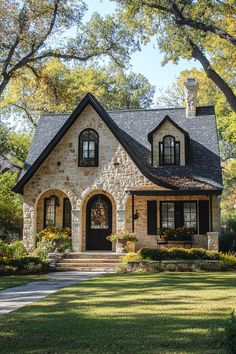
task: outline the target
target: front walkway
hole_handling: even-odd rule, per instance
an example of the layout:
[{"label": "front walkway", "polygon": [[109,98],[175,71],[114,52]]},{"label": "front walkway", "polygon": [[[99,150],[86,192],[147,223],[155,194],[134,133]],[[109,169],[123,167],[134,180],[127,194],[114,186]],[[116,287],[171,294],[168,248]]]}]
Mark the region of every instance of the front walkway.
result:
[{"label": "front walkway", "polygon": [[31,282],[23,286],[19,286],[6,289],[0,292],[0,316],[6,314],[24,306],[28,305],[56,292],[62,288],[96,277],[103,275],[104,273],[99,272],[95,273],[87,272],[80,272],[73,271],[69,272],[60,272],[47,274],[49,279],[50,280]]}]

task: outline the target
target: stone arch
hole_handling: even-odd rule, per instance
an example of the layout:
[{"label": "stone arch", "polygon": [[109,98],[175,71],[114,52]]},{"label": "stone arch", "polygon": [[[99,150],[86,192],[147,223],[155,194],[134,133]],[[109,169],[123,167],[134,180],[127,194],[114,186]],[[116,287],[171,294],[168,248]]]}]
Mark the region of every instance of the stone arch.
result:
[{"label": "stone arch", "polygon": [[108,192],[102,189],[96,189],[88,191],[87,191],[86,195],[84,192],[83,198],[81,202],[81,212],[80,219],[81,231],[80,244],[80,248],[82,251],[86,251],[86,218],[87,204],[91,197],[92,197],[98,194],[102,194],[109,198],[111,202],[112,206],[112,233],[116,232],[117,226],[117,204],[115,198]]},{"label": "stone arch", "polygon": [[73,200],[71,200],[71,196],[61,189],[59,188],[48,188],[43,191],[39,193],[35,201],[34,207],[35,223],[35,234],[44,228],[45,224],[44,223],[44,202],[45,198],[49,198],[50,196],[54,195],[58,198],[59,204],[56,209],[55,220],[56,224],[55,225],[59,227],[63,227],[63,219],[64,203],[64,199],[67,198],[69,199],[71,205],[71,209],[73,208],[72,205]]}]

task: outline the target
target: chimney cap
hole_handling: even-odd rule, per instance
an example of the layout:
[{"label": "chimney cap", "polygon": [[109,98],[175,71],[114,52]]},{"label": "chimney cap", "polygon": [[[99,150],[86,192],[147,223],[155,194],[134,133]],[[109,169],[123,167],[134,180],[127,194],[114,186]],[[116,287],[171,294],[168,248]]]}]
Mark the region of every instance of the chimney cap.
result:
[{"label": "chimney cap", "polygon": [[189,78],[185,81],[184,85],[185,83],[186,88],[189,87],[197,87],[199,86],[198,81],[197,79],[193,78]]}]

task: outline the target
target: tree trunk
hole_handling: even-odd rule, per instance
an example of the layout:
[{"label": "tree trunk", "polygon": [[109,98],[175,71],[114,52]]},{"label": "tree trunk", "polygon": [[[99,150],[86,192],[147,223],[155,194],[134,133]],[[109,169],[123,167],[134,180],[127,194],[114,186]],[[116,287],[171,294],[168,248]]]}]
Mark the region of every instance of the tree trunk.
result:
[{"label": "tree trunk", "polygon": [[215,84],[222,92],[225,96],[230,106],[235,113],[236,111],[236,97],[233,91],[219,74],[212,68],[210,63],[209,61],[204,54],[197,45],[190,40],[190,44],[192,48],[192,57],[197,60],[202,64],[203,68],[206,73],[208,78],[212,80]]}]

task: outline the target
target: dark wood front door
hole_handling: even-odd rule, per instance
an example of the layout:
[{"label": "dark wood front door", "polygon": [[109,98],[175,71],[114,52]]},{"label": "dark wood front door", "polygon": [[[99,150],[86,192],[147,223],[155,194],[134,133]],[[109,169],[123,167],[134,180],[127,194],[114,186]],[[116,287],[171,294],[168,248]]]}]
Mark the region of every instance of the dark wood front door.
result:
[{"label": "dark wood front door", "polygon": [[104,195],[100,194],[97,194],[88,201],[86,215],[87,215],[86,238],[86,250],[112,250],[112,243],[105,238],[112,233],[112,205],[110,199]]}]

